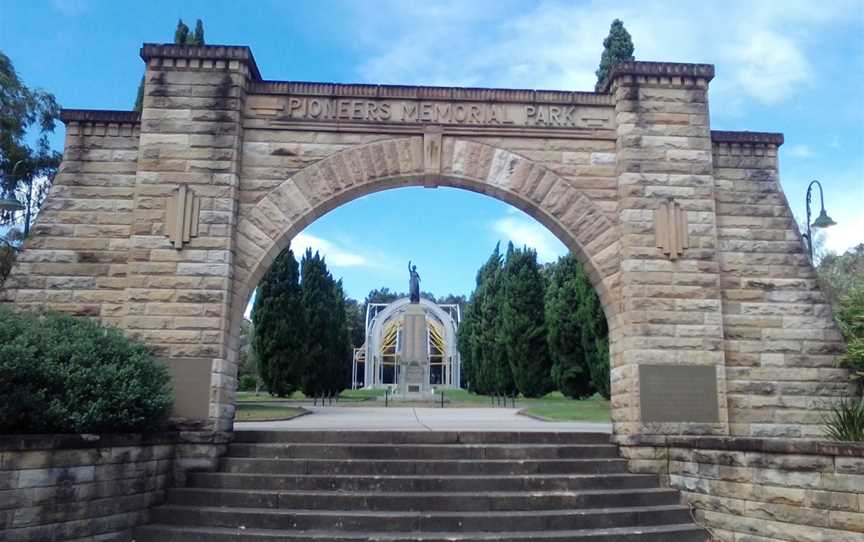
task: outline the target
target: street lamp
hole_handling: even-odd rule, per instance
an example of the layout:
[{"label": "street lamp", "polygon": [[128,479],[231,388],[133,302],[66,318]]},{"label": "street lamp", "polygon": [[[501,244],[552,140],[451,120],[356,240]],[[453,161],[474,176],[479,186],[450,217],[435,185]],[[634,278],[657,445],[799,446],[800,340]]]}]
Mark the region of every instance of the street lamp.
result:
[{"label": "street lamp", "polygon": [[[13,197],[8,195],[4,186],[2,198],[0,196],[0,211],[8,211],[13,212],[25,209],[25,206]],[[17,168],[24,160],[19,160],[14,165],[10,176],[14,179]]]},{"label": "street lamp", "polygon": [[814,183],[819,187],[820,197],[820,202],[821,210],[819,216],[812,223],[812,228],[817,229],[823,229],[837,224],[836,222],[828,216],[824,208],[824,195],[821,183],[817,180],[813,180],[808,186],[806,197],[806,212],[807,232],[802,236],[807,240],[810,262],[813,263],[813,241],[811,227],[811,211],[810,207],[812,198],[812,191]]}]

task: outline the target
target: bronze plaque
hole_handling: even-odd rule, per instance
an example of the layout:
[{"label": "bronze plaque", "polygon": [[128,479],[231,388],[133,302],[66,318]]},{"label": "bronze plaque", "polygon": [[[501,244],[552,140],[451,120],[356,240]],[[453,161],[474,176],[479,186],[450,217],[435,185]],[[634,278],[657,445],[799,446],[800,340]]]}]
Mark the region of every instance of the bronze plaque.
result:
[{"label": "bronze plaque", "polygon": [[716,366],[649,365],[639,365],[639,371],[642,423],[660,422],[695,423],[719,423],[719,415]]},{"label": "bronze plaque", "polygon": [[171,375],[175,398],[173,417],[204,419],[209,418],[210,391],[212,372],[212,359],[205,358],[162,359],[167,366]]}]

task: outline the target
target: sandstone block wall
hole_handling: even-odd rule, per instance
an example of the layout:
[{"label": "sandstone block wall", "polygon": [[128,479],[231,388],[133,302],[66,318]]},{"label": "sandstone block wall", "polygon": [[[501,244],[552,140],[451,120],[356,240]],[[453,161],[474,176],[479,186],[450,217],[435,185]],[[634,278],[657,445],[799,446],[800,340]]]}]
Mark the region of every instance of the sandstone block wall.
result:
[{"label": "sandstone block wall", "polygon": [[219,457],[225,453],[229,436],[221,433],[173,433],[157,435],[110,435],[4,436],[0,446],[0,539],[9,542],[62,541],[129,541],[132,527],[148,522],[148,507],[163,502],[166,487],[185,484],[185,473],[190,470],[214,470]]},{"label": "sandstone block wall", "polygon": [[[603,303],[610,330],[613,417],[616,433],[815,436],[826,408],[849,389],[844,372],[832,364],[842,345],[803,251],[777,176],[778,135],[710,132],[707,89],[714,74],[711,65],[639,62],[619,64],[598,93],[276,82],[262,80],[249,48],[222,46],[188,47],[146,44],[141,53],[147,65],[143,113],[66,111],[67,147],[60,175],[2,295],[20,307],[44,306],[103,319],[148,342],[173,371],[179,416],[208,420],[216,428],[229,429],[233,422],[240,324],[250,294],[273,259],[295,234],[327,211],[374,191],[405,186],[453,186],[492,196],[526,211],[556,234],[586,266]],[[170,230],[169,204],[180,191],[193,197],[195,233],[179,244]],[[659,208],[673,206],[688,244],[672,254],[659,245]],[[417,111],[473,109],[479,116],[470,123],[430,122],[403,112],[406,103]],[[331,116],[299,117],[292,113],[312,101],[331,104]],[[644,386],[649,372],[680,377],[653,390]],[[480,119],[483,110],[507,113],[508,124]],[[371,118],[368,112],[386,107],[393,115]],[[542,125],[527,115],[548,109]],[[706,386],[693,392],[695,374]],[[689,414],[708,405],[698,420]]]},{"label": "sandstone block wall", "polygon": [[720,542],[859,542],[864,540],[864,445],[810,440],[670,436],[617,438],[633,472],[658,472],[670,486],[680,490],[684,501],[693,507],[696,519]]},{"label": "sandstone block wall", "polygon": [[855,390],[846,369],[836,367],[836,357],[844,348],[842,338],[834,322],[831,309],[817,283],[815,271],[809,261],[791,210],[779,183],[778,149],[783,137],[715,132],[713,154],[717,201],[718,260],[722,285],[723,320],[730,430],[731,434],[771,437],[820,437],[822,420],[838,398]]},{"label": "sandstone block wall", "polygon": [[21,307],[49,306],[77,315],[97,317],[108,323],[120,324],[125,313],[127,264],[139,145],[139,124],[137,114],[126,112],[65,110],[62,116],[66,129],[64,157],[53,186],[26,243],[26,250],[19,255],[17,263],[2,292],[5,300],[14,302]]}]

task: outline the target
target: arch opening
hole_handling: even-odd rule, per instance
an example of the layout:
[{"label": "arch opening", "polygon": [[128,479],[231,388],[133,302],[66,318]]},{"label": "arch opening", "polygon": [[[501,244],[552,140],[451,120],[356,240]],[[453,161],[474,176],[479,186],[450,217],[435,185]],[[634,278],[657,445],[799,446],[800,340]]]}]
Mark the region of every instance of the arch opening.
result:
[{"label": "arch opening", "polygon": [[[384,155],[388,146],[412,145],[410,138],[368,144],[341,151],[289,177],[246,212],[241,211],[241,219],[238,225],[227,357],[236,361],[239,334],[246,307],[257,285],[275,258],[305,228],[326,214],[363,196],[402,187],[451,187],[485,195],[521,210],[536,220],[558,238],[585,268],[600,299],[610,332],[610,354],[615,352],[612,342],[616,316],[619,312],[617,288],[619,280],[617,227],[602,210],[565,180],[542,166],[512,152],[473,142],[445,141],[441,172],[436,174],[421,173],[422,167],[415,166],[404,172],[385,171],[382,175],[368,176],[360,182],[347,182],[338,172],[370,155],[375,155],[376,147]],[[308,183],[310,177],[329,189],[317,194]],[[495,170],[494,162],[502,163],[505,173]],[[211,403],[211,411],[225,410]],[[522,184],[514,179],[521,170]],[[233,412],[233,397],[226,398],[230,404]]]}]

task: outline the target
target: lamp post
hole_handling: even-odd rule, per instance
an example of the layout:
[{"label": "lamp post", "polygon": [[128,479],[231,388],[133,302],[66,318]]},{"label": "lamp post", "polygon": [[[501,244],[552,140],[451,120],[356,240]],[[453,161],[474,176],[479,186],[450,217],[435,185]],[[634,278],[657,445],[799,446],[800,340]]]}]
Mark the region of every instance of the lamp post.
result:
[{"label": "lamp post", "polygon": [[821,183],[817,180],[812,180],[808,186],[806,194],[806,222],[807,232],[802,236],[807,239],[809,257],[812,265],[813,261],[813,242],[811,226],[811,209],[812,191],[814,184],[818,186],[820,194],[820,204],[821,210],[819,216],[812,223],[812,228],[817,229],[823,229],[837,224],[836,222],[828,216],[824,208],[824,195]]},{"label": "lamp post", "polygon": [[[6,211],[15,212],[24,209],[24,205],[20,203],[17,199],[7,194],[5,185],[3,189],[3,194],[0,198],[0,211]],[[18,160],[14,165],[10,177],[15,178],[17,169],[24,160]]]}]

